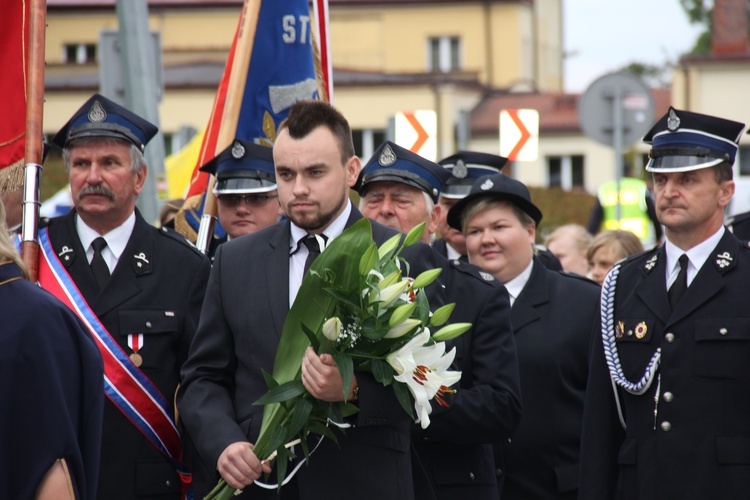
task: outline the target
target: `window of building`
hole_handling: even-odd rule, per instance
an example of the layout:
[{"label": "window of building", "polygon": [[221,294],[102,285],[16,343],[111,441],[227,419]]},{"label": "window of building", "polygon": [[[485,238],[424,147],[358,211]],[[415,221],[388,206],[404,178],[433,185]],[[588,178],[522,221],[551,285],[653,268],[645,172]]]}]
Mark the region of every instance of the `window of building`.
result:
[{"label": "window of building", "polygon": [[430,37],[428,40],[428,70],[434,72],[445,72],[459,71],[461,68],[461,42],[459,37],[449,36],[442,36],[440,37]]},{"label": "window of building", "polygon": [[65,44],[63,48],[63,63],[68,64],[84,64],[96,62],[96,44],[90,43],[81,43],[79,44]]},{"label": "window of building", "polygon": [[365,162],[371,158],[374,152],[385,140],[385,130],[379,129],[352,129],[352,134],[355,150],[355,154]]},{"label": "window of building", "polygon": [[559,187],[566,190],[570,190],[574,188],[583,188],[585,184],[585,163],[583,155],[573,155],[569,156],[551,156],[546,159],[548,175],[548,187]]}]

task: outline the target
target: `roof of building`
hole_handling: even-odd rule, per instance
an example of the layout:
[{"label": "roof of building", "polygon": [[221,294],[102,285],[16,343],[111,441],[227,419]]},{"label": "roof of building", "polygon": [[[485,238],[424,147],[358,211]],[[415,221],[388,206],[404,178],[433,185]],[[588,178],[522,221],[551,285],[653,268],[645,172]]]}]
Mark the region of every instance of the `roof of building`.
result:
[{"label": "roof of building", "polygon": [[[534,109],[539,111],[540,119],[539,127],[541,132],[546,134],[563,133],[581,133],[577,108],[580,94],[556,93],[512,93],[504,91],[498,91],[486,95],[473,110],[470,117],[470,126],[472,134],[479,135],[497,135],[499,127],[499,114],[502,109]],[[667,112],[671,101],[671,93],[669,89],[652,89],[655,105],[655,118]]]}]

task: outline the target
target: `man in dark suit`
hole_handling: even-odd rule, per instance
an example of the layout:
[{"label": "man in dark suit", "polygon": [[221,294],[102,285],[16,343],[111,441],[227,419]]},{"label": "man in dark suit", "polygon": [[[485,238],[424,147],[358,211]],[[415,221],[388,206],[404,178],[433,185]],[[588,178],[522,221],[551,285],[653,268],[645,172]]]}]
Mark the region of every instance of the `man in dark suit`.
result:
[{"label": "man in dark suit", "polygon": [[652,171],[657,214],[665,229],[666,245],[632,257],[614,267],[603,284],[601,333],[595,337],[585,406],[582,462],[581,499],[621,498],[666,499],[745,498],[750,490],[750,401],[747,397],[749,386],[750,324],[747,302],[750,291],[750,249],[723,227],[724,210],[735,192],[731,169],[745,124],[671,108],[643,139],[652,145],[647,171]]},{"label": "man in dark suit", "polygon": [[[498,499],[497,469],[503,470],[503,464],[494,464],[492,442],[508,439],[521,417],[520,388],[516,350],[510,322],[510,307],[506,290],[493,276],[455,257],[450,261],[442,260],[443,272],[439,278],[446,288],[447,301],[457,303],[450,322],[472,322],[472,329],[450,342],[448,348],[456,346],[455,368],[462,373],[456,396],[450,400],[450,411],[436,412],[426,430],[414,425],[412,430],[415,491],[418,499]],[[360,207],[365,216],[406,233],[419,223],[427,223],[423,241],[429,241],[435,229],[442,205],[435,204],[448,177],[447,169],[391,142],[385,142],[363,169],[357,187],[361,196]]]},{"label": "man in dark suit", "polygon": [[[70,214],[50,220],[40,233],[43,248],[48,241],[48,257],[59,260],[68,288],[81,301],[80,313],[95,327],[105,362],[105,391],[108,397],[105,407],[98,497],[104,499],[179,498],[181,494],[181,448],[174,420],[173,402],[179,379],[179,370],[186,357],[194,334],[210,268],[208,260],[178,234],[166,229],[158,230],[146,222],[134,206],[146,178],[146,167],[141,150],[157,131],[156,127],[101,95],[93,95],[54,138],[53,143],[62,147],[75,208]],[[166,443],[160,450],[155,443]]]},{"label": "man in dark suit", "polygon": [[[309,250],[306,241],[314,239],[321,248],[362,216],[348,199],[350,187],[356,183],[361,161],[355,156],[348,121],[328,103],[307,100],[293,105],[287,119],[280,125],[273,152],[280,203],[288,220],[221,246],[214,261],[198,332],[183,372],[183,381],[178,398],[181,416],[206,465],[220,475],[233,487],[243,489],[243,498],[275,498],[277,494],[250,485],[270,468],[253,453],[252,445],[259,435],[263,408],[252,403],[268,391],[261,370],[271,373],[284,322],[301,283]],[[325,438],[292,482],[283,487],[280,497],[310,499],[352,499],[413,498],[409,444],[409,419],[389,387],[384,387],[369,374],[357,372],[348,398],[359,407],[353,427],[339,436],[338,445]],[[330,355],[318,356],[309,348],[302,363],[302,381],[310,394],[323,401],[342,401],[342,379]],[[420,244],[412,261],[412,274],[424,267],[436,267],[430,248]],[[396,232],[373,222],[373,239],[380,244]]]}]

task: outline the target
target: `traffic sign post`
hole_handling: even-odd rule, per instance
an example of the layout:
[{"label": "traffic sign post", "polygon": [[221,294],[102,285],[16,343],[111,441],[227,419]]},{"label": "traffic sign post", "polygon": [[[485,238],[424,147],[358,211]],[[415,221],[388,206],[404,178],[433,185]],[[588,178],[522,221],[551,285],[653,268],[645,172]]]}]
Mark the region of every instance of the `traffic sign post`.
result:
[{"label": "traffic sign post", "polygon": [[625,147],[630,147],[646,133],[654,120],[655,106],[651,91],[641,80],[632,74],[619,72],[604,75],[592,83],[580,98],[578,105],[578,113],[581,127],[586,135],[600,143],[613,147],[615,152],[616,188],[618,195],[616,210],[617,221],[621,219],[620,183],[623,172],[623,162],[622,157]]},{"label": "traffic sign post", "polygon": [[403,111],[396,113],[394,123],[394,142],[431,161],[437,161],[437,116],[435,111],[429,110],[419,110],[415,111]]},{"label": "traffic sign post", "polygon": [[509,109],[500,111],[499,120],[499,133],[500,155],[505,157],[512,161],[533,161],[537,159],[538,153],[539,129],[539,114],[537,110],[529,109]]}]

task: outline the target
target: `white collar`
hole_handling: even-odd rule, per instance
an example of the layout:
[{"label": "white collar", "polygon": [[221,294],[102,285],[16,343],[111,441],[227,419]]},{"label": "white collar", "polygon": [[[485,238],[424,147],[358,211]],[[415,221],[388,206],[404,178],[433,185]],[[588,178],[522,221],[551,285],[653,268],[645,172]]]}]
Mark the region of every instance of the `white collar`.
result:
[{"label": "white collar", "polygon": [[[342,233],[345,227],[351,213],[351,203],[347,201],[346,206],[342,213],[327,226],[323,233],[327,238],[326,246],[330,244],[332,240]],[[297,248],[299,241],[307,235],[308,231],[297,226],[291,221],[290,252]]]},{"label": "white collar", "polygon": [[461,254],[456,250],[446,241],[446,247],[447,259],[450,260],[455,260],[460,259],[463,255]]},{"label": "white collar", "polygon": [[520,295],[529,279],[533,269],[534,259],[532,258],[528,266],[517,276],[508,282],[504,284],[509,294],[511,306],[512,306],[516,298]]},{"label": "white collar", "polygon": [[[101,236],[106,240],[107,246],[114,256],[116,262],[123,252],[129,240],[135,225],[136,218],[134,211],[121,225],[102,235],[87,225],[79,215],[76,215],[76,230],[84,250],[88,253],[94,239]],[[91,251],[93,256],[93,249]]]},{"label": "white collar", "polygon": [[725,229],[722,225],[714,234],[702,242],[687,251],[678,248],[667,239],[665,243],[667,287],[668,288],[674,280],[679,272],[679,258],[682,254],[686,254],[689,260],[688,273],[688,284],[690,284],[695,276],[702,267],[718,244],[724,234]]}]

